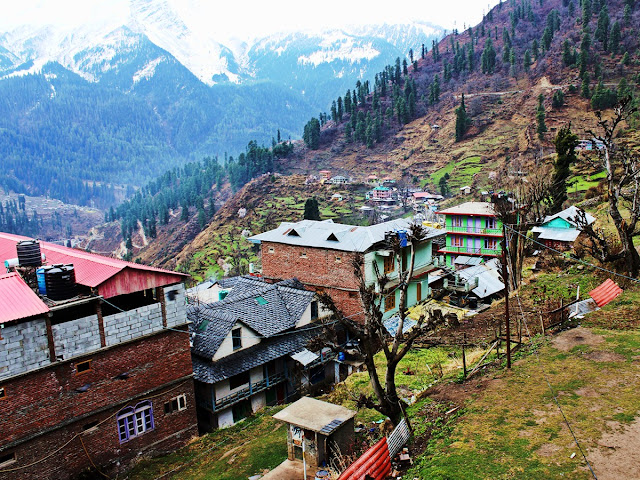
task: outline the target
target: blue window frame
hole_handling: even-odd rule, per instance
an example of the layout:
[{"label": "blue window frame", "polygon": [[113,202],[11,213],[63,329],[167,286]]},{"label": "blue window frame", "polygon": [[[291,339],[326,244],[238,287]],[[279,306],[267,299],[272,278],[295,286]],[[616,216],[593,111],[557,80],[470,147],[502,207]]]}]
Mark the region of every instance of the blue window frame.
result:
[{"label": "blue window frame", "polygon": [[151,401],[145,401],[138,404],[134,407],[128,407],[120,411],[117,416],[118,435],[121,443],[127,442],[131,439],[154,429],[153,409]]}]

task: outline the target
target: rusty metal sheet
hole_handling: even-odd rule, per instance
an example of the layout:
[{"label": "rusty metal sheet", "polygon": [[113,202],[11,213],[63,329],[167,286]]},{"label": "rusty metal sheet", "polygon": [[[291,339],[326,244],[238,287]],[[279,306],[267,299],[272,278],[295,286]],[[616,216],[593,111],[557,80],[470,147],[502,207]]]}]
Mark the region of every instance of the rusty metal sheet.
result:
[{"label": "rusty metal sheet", "polygon": [[366,474],[375,480],[383,480],[387,478],[391,471],[391,460],[388,448],[387,439],[383,438],[368,450],[355,462],[342,473],[338,480],[364,480]]}]

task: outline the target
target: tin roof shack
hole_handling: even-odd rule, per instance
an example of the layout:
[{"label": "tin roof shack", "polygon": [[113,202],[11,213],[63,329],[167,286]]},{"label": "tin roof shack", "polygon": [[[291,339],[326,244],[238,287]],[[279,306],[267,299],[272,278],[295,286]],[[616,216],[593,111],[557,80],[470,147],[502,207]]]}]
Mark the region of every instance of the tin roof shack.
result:
[{"label": "tin roof shack", "polygon": [[589,225],[595,222],[595,217],[574,206],[570,206],[557,214],[545,217],[541,226],[532,228],[534,239],[544,243],[547,246],[559,250],[568,250],[572,248],[575,241],[582,232],[577,218],[584,213],[584,221]]},{"label": "tin roof shack", "polygon": [[325,402],[309,397],[303,397],[272,417],[288,424],[287,436],[288,456],[289,461],[302,461],[304,450],[304,459],[306,463],[308,472],[329,464],[332,459],[340,455],[349,455],[353,450],[355,438],[354,429],[354,418],[356,412],[344,407]]},{"label": "tin roof shack", "polygon": [[[111,477],[125,472],[129,464],[141,454],[151,455],[169,452],[185,444],[197,431],[194,391],[183,283],[186,275],[130,263],[42,242],[39,247],[50,263],[74,264],[75,280],[63,296],[52,299],[51,282],[45,284],[48,297],[40,294],[40,285],[35,284],[37,266],[22,264],[0,278],[0,479],[44,479],[67,480],[89,470],[95,465]],[[7,260],[12,264],[18,242],[27,238],[0,233],[0,261]]]}]

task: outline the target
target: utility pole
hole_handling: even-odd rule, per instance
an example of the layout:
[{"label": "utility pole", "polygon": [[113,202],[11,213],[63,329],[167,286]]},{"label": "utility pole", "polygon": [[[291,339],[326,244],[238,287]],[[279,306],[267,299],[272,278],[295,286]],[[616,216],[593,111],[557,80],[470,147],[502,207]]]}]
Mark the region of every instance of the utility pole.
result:
[{"label": "utility pole", "polygon": [[507,368],[511,369],[511,357],[510,334],[510,324],[509,301],[509,277],[507,257],[507,245],[506,226],[503,222],[502,260],[502,274],[504,283],[505,305],[506,338]]}]

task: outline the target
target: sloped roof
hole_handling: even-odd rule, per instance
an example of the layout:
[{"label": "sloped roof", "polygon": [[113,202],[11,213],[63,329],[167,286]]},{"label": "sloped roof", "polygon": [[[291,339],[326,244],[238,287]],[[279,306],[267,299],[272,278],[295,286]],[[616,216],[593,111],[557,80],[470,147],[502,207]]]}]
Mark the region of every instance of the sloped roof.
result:
[{"label": "sloped roof", "polygon": [[[577,226],[575,220],[578,214],[578,212],[582,210],[577,207],[572,205],[564,210],[554,215],[548,216],[547,215],[543,221],[543,225],[557,218],[560,218],[566,221],[572,225]],[[589,225],[595,222],[596,218],[586,212],[585,213],[586,219]]]},{"label": "sloped roof", "polygon": [[319,330],[301,329],[286,333],[264,340],[260,343],[214,362],[211,361],[211,357],[203,358],[194,348],[192,357],[194,378],[199,381],[206,383],[213,384],[267,363],[280,357],[301,351],[311,339],[318,335]]},{"label": "sloped roof", "polygon": [[468,281],[476,277],[478,278],[478,287],[477,287],[471,291],[479,298],[484,298],[504,290],[504,283],[503,283],[499,273],[499,263],[497,259],[492,259],[486,263],[460,270],[456,272],[462,278]]},{"label": "sloped roof", "polygon": [[[282,222],[278,228],[253,236],[248,239],[254,243],[269,242],[300,246],[355,252],[365,252],[378,243],[384,240],[385,233],[400,229],[408,229],[413,222],[409,219],[403,218],[369,226],[357,226],[334,223],[330,220],[323,221],[305,220],[296,223]],[[424,227],[427,239],[445,234],[443,230]]]},{"label": "sloped roof", "polygon": [[543,240],[548,240],[568,242],[573,242],[577,239],[580,234],[580,230],[573,228],[555,228],[539,227],[535,227],[531,230],[535,233],[539,233],[538,239]]},{"label": "sloped roof", "polygon": [[303,397],[274,415],[272,418],[316,432],[320,432],[331,424],[332,431],[342,424],[355,416],[357,412],[346,408],[342,406],[329,403],[310,397]]},{"label": "sloped roof", "polygon": [[454,215],[472,215],[495,216],[495,211],[492,203],[486,202],[466,202],[459,205],[443,210],[437,212],[435,213],[447,215],[449,214]]},{"label": "sloped roof", "polygon": [[[167,284],[178,282],[189,276],[184,274],[103,256],[46,242],[40,241],[40,249],[46,256],[47,264],[73,264],[77,283],[92,288],[99,286],[125,269],[160,274],[167,276]],[[27,237],[0,232],[0,261],[17,257],[16,245],[19,241],[32,239]]]},{"label": "sloped roof", "polygon": [[236,282],[235,286],[223,300],[214,303],[189,306],[187,313],[188,318],[191,322],[191,331],[196,334],[193,344],[193,351],[207,358],[212,358],[234,325],[239,321],[263,337],[268,337],[294,328],[315,296],[314,292],[304,289],[297,280],[287,280],[273,285],[250,277],[242,277]]},{"label": "sloped roof", "polygon": [[11,321],[43,314],[48,312],[49,308],[38,296],[24,281],[21,276],[16,273],[0,274],[0,324]]}]

